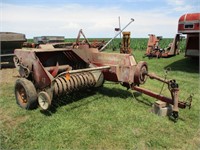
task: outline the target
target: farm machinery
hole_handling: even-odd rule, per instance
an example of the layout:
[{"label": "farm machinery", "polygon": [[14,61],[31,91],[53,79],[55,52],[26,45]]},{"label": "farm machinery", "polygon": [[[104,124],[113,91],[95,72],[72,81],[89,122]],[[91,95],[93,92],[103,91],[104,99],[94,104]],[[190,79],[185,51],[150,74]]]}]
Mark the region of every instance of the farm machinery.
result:
[{"label": "farm machinery", "polygon": [[12,62],[14,54],[14,49],[21,48],[22,48],[23,43],[27,40],[24,34],[20,33],[8,32],[0,32],[0,69],[6,67],[14,67],[13,60]]},{"label": "farm machinery", "polygon": [[[63,95],[78,91],[82,89],[94,88],[102,86],[105,80],[119,83],[123,86],[129,89],[135,90],[160,100],[172,105],[173,109],[171,115],[174,119],[178,119],[178,112],[179,108],[186,108],[187,106],[191,107],[191,102],[185,102],[179,101],[178,95],[179,91],[178,83],[174,80],[168,80],[161,78],[154,74],[148,72],[148,67],[147,63],[143,61],[137,62],[132,54],[122,53],[113,53],[101,52],[111,40],[99,50],[96,48],[91,48],[88,42],[79,44],[68,48],[58,48],[50,49],[46,48],[29,50],[23,49],[16,49],[15,52],[16,57],[14,59],[15,65],[19,72],[21,78],[17,79],[15,85],[15,94],[17,103],[24,109],[31,109],[37,107],[38,103],[43,110],[49,109],[56,97],[60,97]],[[166,97],[141,87],[139,86],[145,83],[147,77],[154,79],[167,84],[171,94],[171,98]],[[133,18],[131,22],[133,22]]]},{"label": "farm machinery", "polygon": [[165,48],[161,48],[159,45],[159,41],[163,39],[162,38],[161,36],[156,36],[153,34],[149,34],[149,39],[147,44],[147,48],[146,51],[145,56],[149,57],[166,58],[177,55],[178,53],[179,55],[179,42],[181,39],[181,38],[180,34],[176,34],[174,40],[173,38],[173,42],[168,45],[169,46]]},{"label": "farm machinery", "polygon": [[[102,48],[105,44],[106,43],[103,39],[102,41],[94,40],[91,44],[90,42],[85,36],[81,29],[79,32],[75,42],[65,42],[65,40],[64,36],[48,36],[34,37],[34,42],[24,42],[23,45],[24,48],[39,48],[41,49],[46,48],[50,49],[59,48],[68,48],[74,46],[79,46],[77,45],[85,43],[89,44],[89,47],[92,48],[98,48],[98,49]],[[84,38],[84,40],[80,41],[81,39],[80,40],[81,34]]]}]

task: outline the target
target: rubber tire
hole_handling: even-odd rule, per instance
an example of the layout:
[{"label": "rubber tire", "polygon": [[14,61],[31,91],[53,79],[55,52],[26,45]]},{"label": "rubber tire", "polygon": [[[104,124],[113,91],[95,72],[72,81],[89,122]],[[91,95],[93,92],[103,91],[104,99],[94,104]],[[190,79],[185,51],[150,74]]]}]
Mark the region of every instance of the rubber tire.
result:
[{"label": "rubber tire", "polygon": [[31,109],[35,109],[37,106],[37,93],[35,87],[32,82],[24,78],[20,78],[16,80],[15,87],[15,91],[16,103],[21,107],[28,110]]}]

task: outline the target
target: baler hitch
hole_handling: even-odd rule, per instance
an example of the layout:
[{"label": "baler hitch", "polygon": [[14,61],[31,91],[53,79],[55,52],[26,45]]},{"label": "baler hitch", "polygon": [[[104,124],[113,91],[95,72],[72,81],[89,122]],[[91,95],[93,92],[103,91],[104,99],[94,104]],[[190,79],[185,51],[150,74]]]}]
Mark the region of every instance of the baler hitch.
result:
[{"label": "baler hitch", "polygon": [[134,85],[133,84],[132,89],[145,94],[151,97],[153,97],[157,99],[167,103],[173,105],[172,112],[170,116],[170,119],[174,120],[175,122],[177,121],[179,116],[178,113],[179,109],[177,108],[184,108],[189,107],[190,110],[191,106],[192,100],[192,95],[190,95],[186,102],[179,101],[178,95],[179,91],[179,87],[177,82],[176,84],[176,80],[167,80],[160,77],[159,77],[153,73],[149,73],[146,71],[145,71],[141,73],[141,76],[147,76],[151,79],[155,79],[168,85],[168,88],[171,94],[171,98],[166,97],[162,95],[159,92],[159,94],[144,88],[138,87],[140,86]]}]

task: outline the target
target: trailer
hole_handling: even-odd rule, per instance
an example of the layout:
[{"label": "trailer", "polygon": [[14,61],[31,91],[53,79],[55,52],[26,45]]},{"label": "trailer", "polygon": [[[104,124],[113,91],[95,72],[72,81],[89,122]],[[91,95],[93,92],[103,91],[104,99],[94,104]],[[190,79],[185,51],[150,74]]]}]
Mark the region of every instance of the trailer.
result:
[{"label": "trailer", "polygon": [[199,57],[200,47],[199,48],[199,43],[200,25],[200,13],[187,13],[189,14],[185,14],[180,17],[178,23],[178,33],[185,34],[186,34],[187,37],[186,42],[185,56],[190,57]]},{"label": "trailer", "polygon": [[39,37],[34,37],[33,40],[35,44],[40,44],[53,43],[64,42],[64,36],[43,36]]},{"label": "trailer", "polygon": [[27,40],[24,34],[11,32],[0,32],[0,46],[1,50],[0,53],[1,67],[7,65],[12,66],[13,63],[14,49],[21,48],[22,48],[23,43],[27,41]]}]

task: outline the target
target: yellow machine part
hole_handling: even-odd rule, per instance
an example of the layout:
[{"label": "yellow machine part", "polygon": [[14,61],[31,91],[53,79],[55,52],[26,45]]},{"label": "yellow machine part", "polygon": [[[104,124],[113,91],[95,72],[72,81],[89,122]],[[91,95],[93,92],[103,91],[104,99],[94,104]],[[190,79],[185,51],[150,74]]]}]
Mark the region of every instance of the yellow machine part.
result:
[{"label": "yellow machine part", "polygon": [[130,34],[132,33],[128,32],[122,32],[123,36],[122,43],[121,44],[120,53],[129,54],[131,54],[130,41]]}]

